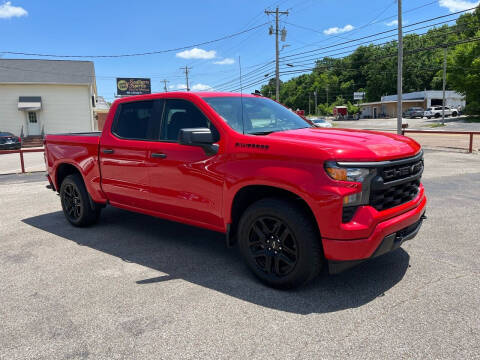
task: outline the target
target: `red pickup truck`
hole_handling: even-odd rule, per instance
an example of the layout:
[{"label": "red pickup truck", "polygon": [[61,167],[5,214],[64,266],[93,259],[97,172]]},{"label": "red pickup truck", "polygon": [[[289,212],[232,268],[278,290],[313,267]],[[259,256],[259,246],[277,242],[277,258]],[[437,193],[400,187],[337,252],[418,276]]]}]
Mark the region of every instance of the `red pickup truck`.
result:
[{"label": "red pickup truck", "polygon": [[305,284],[319,273],[323,265],[327,265],[331,273],[337,273],[367,259],[379,256],[395,249],[416,235],[424,218],[426,198],[420,179],[423,171],[423,154],[420,146],[414,140],[393,134],[342,129],[322,129],[314,127],[296,114],[274,101],[260,96],[210,92],[206,93],[174,92],[122,98],[113,103],[102,133],[46,135],[45,156],[50,186],[60,193],[62,207],[67,220],[75,226],[86,226],[97,222],[102,208],[108,205],[225,233],[228,245],[237,244],[249,267],[260,280],[273,287],[290,288]]}]

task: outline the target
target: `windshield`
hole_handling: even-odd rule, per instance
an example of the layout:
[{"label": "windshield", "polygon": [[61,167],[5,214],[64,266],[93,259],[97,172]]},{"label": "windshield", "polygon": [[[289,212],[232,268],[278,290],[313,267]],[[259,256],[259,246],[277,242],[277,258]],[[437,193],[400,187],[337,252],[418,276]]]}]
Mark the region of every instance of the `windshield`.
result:
[{"label": "windshield", "polygon": [[311,125],[304,120],[298,115],[272,100],[265,98],[243,97],[205,97],[204,100],[224,119],[226,123],[236,131],[240,133],[259,135],[265,135],[274,132],[298,129],[311,127]]}]

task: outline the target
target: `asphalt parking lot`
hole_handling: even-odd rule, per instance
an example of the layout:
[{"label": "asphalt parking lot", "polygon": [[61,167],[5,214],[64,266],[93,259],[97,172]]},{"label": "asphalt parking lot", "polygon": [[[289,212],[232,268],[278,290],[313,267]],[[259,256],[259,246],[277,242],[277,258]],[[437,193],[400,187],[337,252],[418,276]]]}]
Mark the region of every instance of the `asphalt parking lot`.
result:
[{"label": "asphalt parking lot", "polygon": [[187,359],[209,358],[232,359],[409,358],[478,359],[480,352],[480,155],[426,150],[426,169],[424,181],[429,199],[427,220],[417,238],[404,244],[403,248],[336,276],[322,276],[308,287],[288,292],[269,289],[258,283],[248,271],[236,251],[225,247],[223,235],[112,208],[105,209],[98,225],[83,230],[69,226],[62,215],[58,195],[46,189],[43,174],[0,176],[0,355],[1,359]]}]

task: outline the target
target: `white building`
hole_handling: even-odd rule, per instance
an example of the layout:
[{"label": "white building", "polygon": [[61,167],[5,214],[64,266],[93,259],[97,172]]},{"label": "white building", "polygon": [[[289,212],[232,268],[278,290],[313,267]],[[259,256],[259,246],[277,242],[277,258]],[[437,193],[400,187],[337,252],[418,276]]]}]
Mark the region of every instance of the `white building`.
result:
[{"label": "white building", "polygon": [[0,131],[7,131],[19,136],[29,137],[50,133],[77,132],[95,131],[96,127],[94,112],[96,101],[96,87],[94,66],[93,62],[85,61],[70,61],[15,59],[0,59]]},{"label": "white building", "polygon": [[[404,112],[412,107],[419,107],[426,109],[432,106],[442,106],[443,100],[443,92],[434,90],[407,93],[403,94],[402,101],[402,108]],[[397,95],[390,95],[388,96],[383,96],[380,101],[361,104],[362,118],[397,117]],[[464,109],[466,104],[464,96],[454,91],[445,91],[445,101],[446,105],[458,109]]]}]

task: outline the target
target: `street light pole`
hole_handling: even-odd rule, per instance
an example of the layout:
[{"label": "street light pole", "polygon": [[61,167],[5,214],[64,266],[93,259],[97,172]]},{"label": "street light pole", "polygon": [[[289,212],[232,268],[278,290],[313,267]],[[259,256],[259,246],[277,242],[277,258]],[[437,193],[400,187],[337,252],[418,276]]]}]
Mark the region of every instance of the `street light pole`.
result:
[{"label": "street light pole", "polygon": [[445,47],[444,50],[444,54],[443,73],[443,96],[442,115],[442,125],[446,124],[445,123],[445,115],[446,97],[445,93],[446,89],[446,81],[447,61],[447,47]]},{"label": "street light pole", "polygon": [[403,107],[403,44],[402,6],[402,0],[397,0],[398,4],[398,48],[397,83],[397,134],[402,134]]}]

